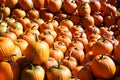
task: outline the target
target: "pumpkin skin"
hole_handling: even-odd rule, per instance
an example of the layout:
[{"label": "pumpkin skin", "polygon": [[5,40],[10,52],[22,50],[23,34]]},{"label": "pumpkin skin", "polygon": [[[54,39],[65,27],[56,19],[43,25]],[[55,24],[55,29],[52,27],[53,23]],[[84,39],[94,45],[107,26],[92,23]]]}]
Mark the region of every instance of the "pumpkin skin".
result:
[{"label": "pumpkin skin", "polygon": [[29,66],[23,69],[22,73],[21,74],[21,79],[19,80],[44,80],[45,71],[44,70],[41,66],[37,65],[39,66],[33,66],[32,63],[30,69]]},{"label": "pumpkin skin", "polygon": [[24,56],[25,55],[27,60],[32,62],[32,63],[37,65],[38,64],[39,65],[45,62],[45,60],[46,62],[49,57],[49,45],[44,41],[39,40],[37,36],[37,40],[32,42],[33,43],[29,44],[24,52]]},{"label": "pumpkin skin", "polygon": [[93,76],[91,72],[84,66],[78,66],[72,70],[72,73],[74,77],[75,75],[78,79],[83,80],[93,80]]},{"label": "pumpkin skin", "polygon": [[58,65],[56,65],[50,68],[49,69],[47,72],[47,79],[50,80],[68,80],[69,77],[72,76],[71,71],[70,72],[69,68],[65,67],[67,66],[61,65],[60,64],[58,61]]},{"label": "pumpkin skin", "polygon": [[113,49],[113,47],[112,43],[107,40],[99,40],[93,45],[92,49],[93,53],[93,57],[94,56],[101,54],[108,53],[106,54],[111,54]]},{"label": "pumpkin skin", "polygon": [[91,68],[93,73],[96,78],[110,79],[113,77],[116,71],[116,67],[112,59],[106,55],[105,55],[101,54],[103,55],[98,55],[94,57],[91,63]]},{"label": "pumpkin skin", "polygon": [[62,1],[60,0],[49,0],[49,1],[47,5],[48,11],[49,9],[52,13],[56,13],[61,9],[62,3]]},{"label": "pumpkin skin", "polygon": [[3,80],[19,80],[19,77],[20,69],[17,63],[18,62],[10,61],[1,61],[0,64],[0,79]]},{"label": "pumpkin skin", "polygon": [[90,15],[91,11],[91,9],[89,3],[85,2],[82,2],[82,3],[78,5],[78,11],[79,15],[83,17],[88,16]]},{"label": "pumpkin skin", "polygon": [[[27,11],[33,8],[34,5],[32,0],[18,0],[18,4],[20,5],[21,9],[25,10],[26,11]],[[24,4],[23,5],[23,3],[24,3]]]},{"label": "pumpkin skin", "polygon": [[7,59],[12,55],[15,50],[16,47],[12,40],[8,39],[10,38],[0,37],[0,46],[1,44],[0,49],[0,61],[6,60]]},{"label": "pumpkin skin", "polygon": [[114,56],[119,62],[120,60],[120,51],[119,53],[120,49],[120,43],[118,44],[114,47]]}]

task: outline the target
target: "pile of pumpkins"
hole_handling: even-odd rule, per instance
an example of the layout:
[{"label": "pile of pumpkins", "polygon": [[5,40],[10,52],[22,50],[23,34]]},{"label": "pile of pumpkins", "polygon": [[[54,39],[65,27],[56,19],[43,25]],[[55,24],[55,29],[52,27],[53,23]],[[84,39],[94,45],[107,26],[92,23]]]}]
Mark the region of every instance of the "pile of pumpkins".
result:
[{"label": "pile of pumpkins", "polygon": [[119,5],[118,0],[0,0],[0,80],[120,80],[120,42],[120,18]]}]

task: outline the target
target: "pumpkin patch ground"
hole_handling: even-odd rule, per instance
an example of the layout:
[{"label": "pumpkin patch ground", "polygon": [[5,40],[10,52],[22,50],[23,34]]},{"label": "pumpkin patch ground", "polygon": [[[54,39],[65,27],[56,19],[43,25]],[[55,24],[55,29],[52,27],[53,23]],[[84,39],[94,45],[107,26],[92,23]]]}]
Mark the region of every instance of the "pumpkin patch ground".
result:
[{"label": "pumpkin patch ground", "polygon": [[120,0],[0,0],[0,80],[120,80]]}]

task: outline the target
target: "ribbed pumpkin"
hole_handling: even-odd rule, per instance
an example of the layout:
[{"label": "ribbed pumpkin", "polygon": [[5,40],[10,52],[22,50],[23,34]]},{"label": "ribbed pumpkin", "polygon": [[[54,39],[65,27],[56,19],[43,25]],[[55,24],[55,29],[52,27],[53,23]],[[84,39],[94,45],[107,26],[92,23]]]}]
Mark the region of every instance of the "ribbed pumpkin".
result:
[{"label": "ribbed pumpkin", "polygon": [[99,40],[93,45],[92,49],[93,53],[93,57],[94,56],[101,54],[108,53],[106,54],[111,54],[113,49],[113,47],[112,43],[107,40]]},{"label": "ribbed pumpkin", "polygon": [[0,61],[6,60],[7,59],[12,55],[15,50],[16,47],[12,40],[8,39],[10,38],[0,37]]},{"label": "ribbed pumpkin", "polygon": [[36,41],[34,41],[30,44],[29,44],[23,54],[25,55],[26,59],[34,64],[38,64],[38,65],[43,63],[48,60],[49,56],[49,45],[44,41],[39,40],[37,34],[36,36]]},{"label": "ribbed pumpkin", "polygon": [[29,65],[25,67],[27,68],[24,68],[21,74],[21,79],[19,80],[44,80],[45,73],[44,69],[40,66],[39,65],[35,66],[34,67],[31,63],[30,65],[28,64]]},{"label": "ribbed pumpkin", "polygon": [[70,72],[69,68],[65,67],[67,66],[61,65],[61,61],[58,61],[58,65],[53,66],[50,68],[49,69],[48,71],[47,69],[47,79],[50,80],[68,80],[68,78],[72,76],[71,71]]},{"label": "ribbed pumpkin", "polygon": [[103,55],[98,55],[94,57],[91,63],[91,65],[92,71],[95,77],[97,78],[110,79],[113,77],[116,71],[116,67],[115,64],[111,58],[106,55],[102,54]]},{"label": "ribbed pumpkin", "polygon": [[7,61],[1,61],[0,64],[0,80],[19,80],[20,70],[19,65],[17,64],[18,63],[10,60]]}]

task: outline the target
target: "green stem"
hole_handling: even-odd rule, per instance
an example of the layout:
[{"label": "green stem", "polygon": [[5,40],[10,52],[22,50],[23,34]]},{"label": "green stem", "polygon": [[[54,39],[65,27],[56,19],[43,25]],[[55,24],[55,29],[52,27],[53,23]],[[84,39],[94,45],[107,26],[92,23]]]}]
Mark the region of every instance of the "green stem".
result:
[{"label": "green stem", "polygon": [[69,55],[67,60],[70,60],[72,53],[72,51],[70,51]]},{"label": "green stem", "polygon": [[61,61],[60,59],[58,62],[58,69],[60,69]]}]

